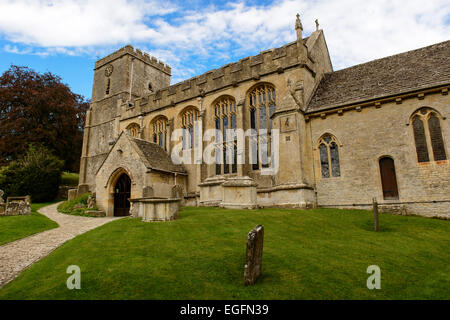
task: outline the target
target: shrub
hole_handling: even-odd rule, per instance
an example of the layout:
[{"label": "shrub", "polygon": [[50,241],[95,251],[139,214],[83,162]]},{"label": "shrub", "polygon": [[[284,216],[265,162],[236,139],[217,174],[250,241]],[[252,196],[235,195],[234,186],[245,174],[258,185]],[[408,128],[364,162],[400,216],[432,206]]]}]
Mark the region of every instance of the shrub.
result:
[{"label": "shrub", "polygon": [[61,179],[61,175],[64,162],[56,157],[45,147],[30,145],[26,154],[15,161],[12,161],[8,166],[0,168],[0,189],[4,190],[6,196],[19,196],[30,195],[33,202],[47,202],[52,201],[57,197],[58,189]]},{"label": "shrub", "polygon": [[88,216],[92,217],[93,216],[87,213],[85,212],[87,211],[95,211],[99,209],[97,207],[88,209],[87,206],[88,198],[93,194],[89,193],[86,193],[72,200],[63,202],[59,204],[57,208],[59,212],[72,215],[84,216]]}]

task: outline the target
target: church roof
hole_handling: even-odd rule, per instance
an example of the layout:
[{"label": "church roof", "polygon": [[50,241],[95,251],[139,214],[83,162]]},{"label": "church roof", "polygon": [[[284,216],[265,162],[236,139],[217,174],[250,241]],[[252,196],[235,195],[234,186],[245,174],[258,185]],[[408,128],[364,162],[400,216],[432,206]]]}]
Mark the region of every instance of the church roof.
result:
[{"label": "church roof", "polygon": [[135,145],[137,150],[141,157],[146,167],[154,170],[170,172],[179,173],[187,173],[183,165],[178,165],[173,163],[171,158],[169,154],[162,148],[158,145],[154,143],[140,139],[129,136],[129,140]]},{"label": "church roof", "polygon": [[362,64],[334,72],[325,74],[314,94],[307,108],[307,112],[314,112],[352,104],[422,89],[429,88],[450,83],[450,40],[441,43]]}]

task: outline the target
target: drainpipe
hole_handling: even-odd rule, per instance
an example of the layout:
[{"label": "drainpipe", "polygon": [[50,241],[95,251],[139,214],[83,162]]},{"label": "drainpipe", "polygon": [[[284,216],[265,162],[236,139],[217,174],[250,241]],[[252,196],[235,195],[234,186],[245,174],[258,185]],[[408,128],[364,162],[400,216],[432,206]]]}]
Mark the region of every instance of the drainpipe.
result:
[{"label": "drainpipe", "polygon": [[311,149],[312,153],[311,155],[312,157],[313,170],[314,186],[314,193],[315,201],[314,205],[317,209],[318,208],[318,204],[317,185],[316,174],[315,163],[314,144],[313,136],[312,131],[312,122],[311,118],[309,122],[310,130]]}]

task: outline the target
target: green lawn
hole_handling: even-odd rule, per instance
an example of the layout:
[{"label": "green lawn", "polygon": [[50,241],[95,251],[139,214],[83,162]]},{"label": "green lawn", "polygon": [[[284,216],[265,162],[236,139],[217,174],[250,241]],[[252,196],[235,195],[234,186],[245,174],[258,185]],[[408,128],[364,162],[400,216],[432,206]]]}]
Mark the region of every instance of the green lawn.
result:
[{"label": "green lawn", "polygon": [[52,203],[37,203],[31,205],[32,211],[31,215],[17,216],[0,216],[0,245],[20,239],[46,230],[58,227],[57,223],[38,213],[37,210]]},{"label": "green lawn", "polygon": [[61,185],[73,186],[74,187],[78,186],[79,176],[79,174],[77,173],[63,172],[62,176],[61,177]]},{"label": "green lawn", "polygon": [[[0,299],[450,299],[450,223],[446,221],[384,214],[380,216],[381,232],[372,232],[372,216],[370,212],[328,209],[306,211],[283,209],[269,209],[249,211],[212,208],[182,208],[179,219],[171,222],[145,223],[132,218],[115,221],[77,237],[63,245],[46,258],[29,268],[16,279],[0,290]],[[265,225],[265,236],[263,260],[263,275],[255,285],[250,287],[242,286],[247,232],[258,224]],[[67,290],[66,285],[68,265],[78,265],[81,269],[81,290]],[[370,264],[381,267],[381,290],[367,290],[367,268]]]}]

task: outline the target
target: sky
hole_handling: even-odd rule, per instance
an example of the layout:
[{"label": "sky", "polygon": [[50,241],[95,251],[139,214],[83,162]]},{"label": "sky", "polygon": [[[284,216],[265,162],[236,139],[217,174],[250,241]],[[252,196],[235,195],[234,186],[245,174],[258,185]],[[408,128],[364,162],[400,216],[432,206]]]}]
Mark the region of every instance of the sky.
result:
[{"label": "sky", "polygon": [[450,0],[310,0],[248,1],[116,0],[0,0],[0,74],[7,70],[11,64],[30,67],[39,72],[50,72],[60,76],[73,91],[90,99],[92,91],[93,71],[95,61],[128,44],[140,49],[172,66],[171,84],[176,83],[246,57],[295,41],[295,14],[300,13],[305,37],[315,30],[315,19],[319,20],[320,27],[324,31],[334,70],[338,70],[379,58],[415,49],[450,39]]}]

